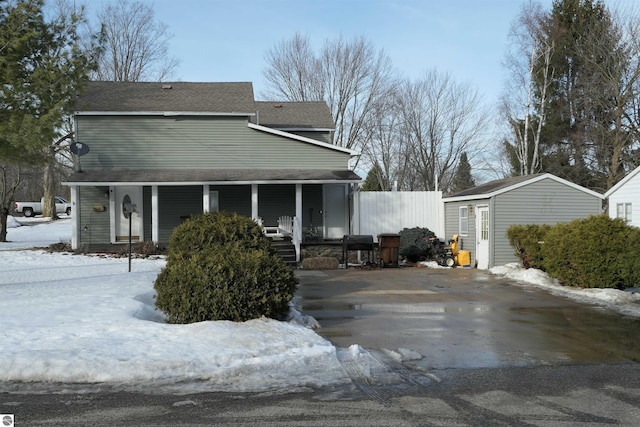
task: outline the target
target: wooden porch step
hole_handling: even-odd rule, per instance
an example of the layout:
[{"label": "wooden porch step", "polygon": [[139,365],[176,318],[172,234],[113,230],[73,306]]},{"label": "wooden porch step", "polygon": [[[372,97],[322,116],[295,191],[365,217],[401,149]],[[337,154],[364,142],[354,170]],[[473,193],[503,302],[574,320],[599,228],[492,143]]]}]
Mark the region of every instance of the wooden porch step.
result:
[{"label": "wooden porch step", "polygon": [[295,247],[292,242],[290,237],[278,237],[270,238],[272,245],[276,250],[279,256],[289,265],[293,267],[297,266],[296,257],[296,252]]}]

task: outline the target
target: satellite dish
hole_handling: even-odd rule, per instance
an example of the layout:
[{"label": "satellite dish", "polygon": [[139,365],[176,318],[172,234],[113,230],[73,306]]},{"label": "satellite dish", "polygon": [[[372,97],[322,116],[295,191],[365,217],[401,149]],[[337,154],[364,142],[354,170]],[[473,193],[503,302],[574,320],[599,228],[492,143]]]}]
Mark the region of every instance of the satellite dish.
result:
[{"label": "satellite dish", "polygon": [[70,146],[70,148],[71,152],[79,156],[86,155],[89,151],[89,147],[87,144],[80,142],[73,142]]}]

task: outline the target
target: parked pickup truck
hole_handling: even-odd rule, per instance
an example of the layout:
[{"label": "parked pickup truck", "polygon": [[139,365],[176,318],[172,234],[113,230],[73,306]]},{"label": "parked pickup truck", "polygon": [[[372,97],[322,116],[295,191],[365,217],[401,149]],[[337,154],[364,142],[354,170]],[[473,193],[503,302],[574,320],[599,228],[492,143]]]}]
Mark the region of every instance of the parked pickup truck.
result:
[{"label": "parked pickup truck", "polygon": [[[23,213],[25,217],[32,217],[37,214],[42,214],[43,212],[42,207],[44,203],[44,196],[40,202],[15,202],[15,211],[19,213]],[[54,199],[57,213],[61,213],[63,212],[70,216],[71,213],[71,204],[65,199],[61,197],[56,196]]]}]

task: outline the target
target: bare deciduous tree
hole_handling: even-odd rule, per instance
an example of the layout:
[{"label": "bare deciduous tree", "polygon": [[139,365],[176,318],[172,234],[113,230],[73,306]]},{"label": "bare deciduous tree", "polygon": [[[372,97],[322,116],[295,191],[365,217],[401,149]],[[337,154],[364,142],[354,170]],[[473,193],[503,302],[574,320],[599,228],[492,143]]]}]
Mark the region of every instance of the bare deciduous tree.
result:
[{"label": "bare deciduous tree", "polygon": [[324,93],[321,76],[321,66],[312,49],[309,37],[296,33],[291,39],[282,41],[265,55],[265,59],[269,65],[263,73],[270,87],[267,96],[277,99],[285,99],[291,101],[316,101],[323,100]]},{"label": "bare deciduous tree", "polygon": [[512,42],[505,63],[506,67],[510,72],[502,99],[502,110],[513,139],[512,147],[518,163],[520,175],[536,174],[540,166],[540,145],[542,130],[545,119],[550,87],[553,76],[553,70],[550,63],[555,43],[545,33],[545,15],[540,4],[536,2],[530,2],[523,6],[521,13],[513,24],[509,36]]},{"label": "bare deciduous tree", "polygon": [[109,81],[162,81],[172,77],[179,63],[177,59],[169,55],[169,41],[171,37],[167,25],[156,21],[152,7],[137,1],[118,0],[113,3],[106,4],[98,16],[101,24],[102,48],[98,68],[94,77],[98,80]]},{"label": "bare deciduous tree", "polygon": [[318,54],[314,54],[307,37],[296,34],[292,39],[285,40],[267,54],[267,68],[263,71],[269,87],[265,95],[293,101],[308,100],[324,100],[328,104],[336,126],[334,144],[343,147],[363,150],[367,142],[365,138],[367,121],[378,99],[388,96],[393,76],[391,61],[383,51],[378,51],[364,38],[357,38],[351,41],[346,41],[341,37],[335,40],[326,41]]},{"label": "bare deciduous tree", "polygon": [[438,189],[447,192],[451,187],[454,172],[462,152],[467,152],[470,158],[483,149],[482,136],[483,128],[487,120],[487,114],[483,112],[479,93],[468,85],[455,82],[449,74],[432,69],[426,72],[423,78],[414,82],[406,80],[399,91],[398,102],[402,117],[401,138],[408,143],[411,154],[410,158],[413,171],[417,174],[419,188],[412,189],[428,191]]}]

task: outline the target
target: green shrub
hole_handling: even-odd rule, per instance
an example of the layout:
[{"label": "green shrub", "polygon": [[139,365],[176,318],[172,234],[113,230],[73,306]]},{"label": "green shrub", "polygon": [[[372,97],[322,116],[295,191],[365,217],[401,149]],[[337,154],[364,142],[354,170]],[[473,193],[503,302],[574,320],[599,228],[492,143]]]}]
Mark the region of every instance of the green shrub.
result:
[{"label": "green shrub", "polygon": [[400,233],[399,250],[399,254],[401,258],[414,262],[427,259],[432,259],[435,254],[435,246],[430,239],[435,238],[437,239],[435,233],[426,228],[414,227],[416,228],[404,228]]},{"label": "green shrub", "polygon": [[621,284],[624,289],[636,287],[640,287],[640,228],[628,226],[628,235],[625,236],[623,241],[619,242],[619,249],[623,259],[621,263],[622,269],[620,273],[621,279]]},{"label": "green shrub", "polygon": [[169,246],[169,257],[179,253],[188,255],[197,251],[206,250],[224,245],[239,245],[247,249],[273,250],[270,241],[266,237],[257,223],[249,218],[232,213],[222,212],[213,212],[190,218],[174,229]]},{"label": "green shrub", "polygon": [[529,268],[544,269],[543,265],[542,246],[548,231],[552,227],[548,225],[511,225],[507,231],[507,236],[511,245],[515,249],[515,254],[525,268]]},{"label": "green shrub", "polygon": [[264,316],[272,318],[283,318],[289,311],[288,303],[293,297],[297,282],[292,270],[276,253],[258,225],[248,218],[226,213],[211,213],[189,219],[175,229],[170,242],[167,263],[153,284],[157,294],[155,306],[165,314],[169,323],[189,323],[210,320],[243,321]]},{"label": "green shrub", "polygon": [[638,281],[638,261],[636,260],[640,246],[640,233],[619,219],[611,219],[606,214],[573,221],[567,224],[559,224],[551,228],[545,237],[545,242],[542,246],[543,264],[546,271],[562,283],[587,288],[615,288],[622,289],[637,285]]}]

